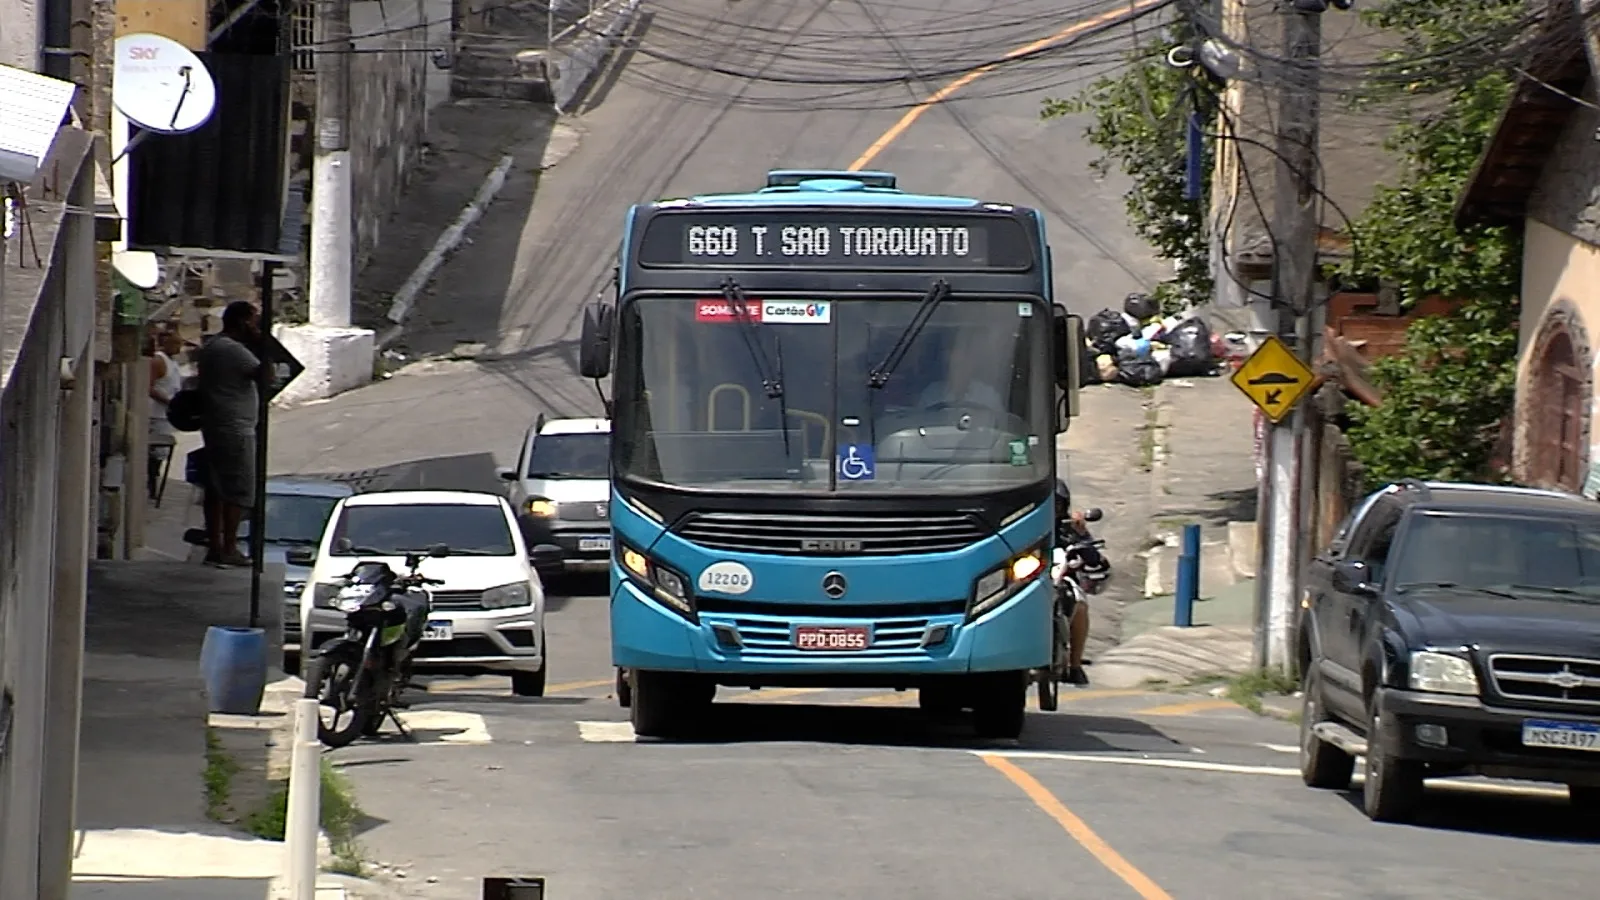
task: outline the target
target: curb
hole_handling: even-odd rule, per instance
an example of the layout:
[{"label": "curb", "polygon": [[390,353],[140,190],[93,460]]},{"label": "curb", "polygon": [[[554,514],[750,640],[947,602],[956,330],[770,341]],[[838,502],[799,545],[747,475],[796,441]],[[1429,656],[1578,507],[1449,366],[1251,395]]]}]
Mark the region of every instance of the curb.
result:
[{"label": "curb", "polygon": [[631,24],[642,0],[623,0],[615,14],[603,29],[590,32],[572,43],[569,49],[558,50],[552,47],[548,52],[555,57],[550,67],[549,80],[553,104],[558,112],[566,114],[610,53],[617,36]]},{"label": "curb", "polygon": [[417,297],[442,265],[448,255],[461,244],[468,228],[478,220],[503,187],[510,169],[515,162],[514,155],[506,154],[488,175],[474,198],[463,210],[452,225],[440,234],[433,247],[392,298],[391,306],[385,318],[394,324],[378,337],[375,348],[380,351],[386,349],[401,335],[404,323],[412,310]]}]

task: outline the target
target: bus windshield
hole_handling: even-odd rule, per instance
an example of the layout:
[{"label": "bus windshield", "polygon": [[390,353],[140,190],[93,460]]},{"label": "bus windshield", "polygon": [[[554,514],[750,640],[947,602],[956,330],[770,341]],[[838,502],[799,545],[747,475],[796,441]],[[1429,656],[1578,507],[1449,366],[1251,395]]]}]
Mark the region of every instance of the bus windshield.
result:
[{"label": "bus windshield", "polygon": [[[957,294],[934,306],[923,328],[907,333],[922,304],[919,298],[825,300],[752,298],[745,304],[746,318],[726,299],[647,297],[623,305],[614,386],[613,458],[618,477],[689,487],[747,491],[981,493],[1040,481],[1050,476],[1054,441],[1053,390],[1048,363],[1049,310],[1038,298],[970,299]],[[901,358],[880,388],[870,384],[897,343],[909,337]]]}]

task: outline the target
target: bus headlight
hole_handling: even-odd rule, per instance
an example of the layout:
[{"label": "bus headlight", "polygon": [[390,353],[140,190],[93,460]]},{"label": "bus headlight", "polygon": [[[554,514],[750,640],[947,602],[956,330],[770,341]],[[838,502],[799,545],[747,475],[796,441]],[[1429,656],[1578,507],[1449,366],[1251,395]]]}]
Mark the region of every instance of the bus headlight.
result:
[{"label": "bus headlight", "polygon": [[1012,558],[1001,565],[987,572],[976,580],[966,619],[971,621],[991,611],[1036,578],[1045,567],[1041,548],[1033,548]]},{"label": "bus headlight", "polygon": [[661,603],[693,621],[697,618],[692,595],[687,591],[687,578],[675,569],[650,559],[644,554],[618,542],[620,563],[635,584],[648,592]]}]

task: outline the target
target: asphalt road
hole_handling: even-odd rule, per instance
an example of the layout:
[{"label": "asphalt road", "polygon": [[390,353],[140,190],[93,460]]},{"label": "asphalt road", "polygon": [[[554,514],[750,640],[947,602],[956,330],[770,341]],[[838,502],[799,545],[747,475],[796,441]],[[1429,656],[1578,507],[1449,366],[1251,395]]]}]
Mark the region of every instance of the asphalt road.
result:
[{"label": "asphalt road", "polygon": [[707,732],[694,742],[637,741],[610,692],[605,600],[580,583],[547,619],[553,655],[551,693],[544,699],[513,698],[505,678],[433,679],[406,714],[415,744],[393,733],[334,753],[374,821],[360,840],[408,896],[476,900],[483,876],[542,876],[557,900],[781,897],[1086,898],[1456,898],[1462,900],[1588,895],[1598,823],[1577,821],[1559,790],[1478,783],[1433,786],[1426,818],[1415,826],[1375,826],[1359,810],[1359,795],[1305,789],[1295,768],[1296,728],[1205,695],[1101,690],[1065,691],[1059,712],[1033,712],[1020,742],[978,742],[963,723],[926,720],[908,692],[723,689]]},{"label": "asphalt road", "polygon": [[[772,897],[1219,898],[1279,897],[1488,898],[1592,895],[1596,830],[1574,821],[1563,800],[1535,790],[1436,789],[1431,817],[1413,828],[1371,825],[1347,795],[1304,789],[1293,771],[1295,729],[1204,696],[1094,691],[1067,693],[1061,712],[1033,714],[1022,742],[978,745],[962,724],[925,721],[908,693],[771,691],[728,695],[705,741],[675,744],[636,742],[612,699],[604,588],[578,583],[551,604],[552,692],[542,700],[511,698],[505,679],[438,680],[407,715],[418,741],[380,740],[335,752],[372,819],[361,840],[370,858],[398,867],[416,897],[476,899],[484,875],[545,875],[555,900]],[[897,172],[906,187],[1039,205],[1048,212],[1061,300],[1086,315],[1164,274],[1124,225],[1118,182],[1094,178],[1080,120],[1039,121],[1040,98],[1069,92],[1116,48],[1104,40],[968,80],[953,97],[901,127],[907,107],[968,69],[1126,5],[1124,0],[1011,0],[883,0],[868,7],[853,0],[668,0],[652,4],[636,50],[582,114],[580,146],[539,178],[524,207],[496,204],[472,243],[446,264],[417,321],[492,336],[482,359],[424,361],[362,391],[274,415],[273,472],[366,472],[370,485],[494,489],[493,464],[508,457],[537,413],[593,414],[599,403],[574,373],[579,308],[606,280],[627,203],[687,193],[750,188],[772,166],[868,166]],[[830,88],[795,83],[820,77],[865,80],[908,69],[940,74],[924,83]]]}]

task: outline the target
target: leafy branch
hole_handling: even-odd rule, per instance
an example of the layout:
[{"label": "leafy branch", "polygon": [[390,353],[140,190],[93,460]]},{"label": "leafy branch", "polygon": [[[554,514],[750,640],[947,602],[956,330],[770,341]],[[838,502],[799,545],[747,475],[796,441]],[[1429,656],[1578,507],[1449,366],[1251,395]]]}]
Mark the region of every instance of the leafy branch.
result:
[{"label": "leafy branch", "polygon": [[[1348,281],[1391,286],[1407,308],[1433,295],[1466,302],[1457,311],[1412,322],[1402,352],[1374,364],[1370,377],[1386,394],[1381,408],[1351,406],[1351,447],[1372,485],[1404,477],[1471,479],[1488,477],[1493,450],[1514,395],[1521,240],[1515,229],[1481,226],[1457,227],[1455,205],[1485,148],[1510,93],[1511,81],[1504,73],[1491,71],[1453,80],[1418,67],[1416,80],[1403,89],[1387,88],[1391,99],[1431,93],[1444,101],[1435,113],[1397,127],[1384,144],[1402,163],[1398,184],[1378,186],[1371,203],[1353,224],[1352,235],[1358,251],[1340,272]],[[1401,39],[1390,60],[1425,59],[1439,49],[1504,26],[1523,11],[1523,0],[1483,0],[1469,5],[1450,0],[1395,0],[1362,14],[1369,24],[1388,29]]]},{"label": "leafy branch", "polygon": [[[1213,294],[1206,223],[1210,177],[1203,178],[1199,199],[1186,197],[1187,124],[1190,111],[1207,92],[1195,80],[1194,69],[1176,69],[1165,62],[1168,47],[1189,41],[1194,32],[1185,22],[1170,25],[1152,42],[1128,50],[1116,74],[1100,77],[1070,99],[1046,99],[1041,115],[1044,120],[1086,113],[1090,118],[1084,137],[1103,153],[1090,167],[1103,178],[1116,166],[1133,182],[1124,196],[1127,218],[1134,229],[1160,256],[1175,263],[1175,277],[1155,286],[1153,293],[1166,310],[1205,304]],[[1209,177],[1213,148],[1212,138],[1203,135],[1201,169]]]}]

